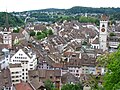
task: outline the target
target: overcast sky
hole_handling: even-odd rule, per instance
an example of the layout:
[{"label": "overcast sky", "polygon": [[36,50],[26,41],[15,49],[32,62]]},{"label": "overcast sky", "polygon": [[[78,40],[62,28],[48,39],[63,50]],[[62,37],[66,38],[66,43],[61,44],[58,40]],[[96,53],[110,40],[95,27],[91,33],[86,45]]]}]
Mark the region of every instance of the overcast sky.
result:
[{"label": "overcast sky", "polygon": [[54,8],[60,8],[64,9],[65,7],[65,9],[70,8],[74,6],[78,6],[93,7],[120,7],[120,0],[0,0],[0,11],[6,11],[6,7],[8,12],[16,11],[20,11],[33,10],[39,9]]}]

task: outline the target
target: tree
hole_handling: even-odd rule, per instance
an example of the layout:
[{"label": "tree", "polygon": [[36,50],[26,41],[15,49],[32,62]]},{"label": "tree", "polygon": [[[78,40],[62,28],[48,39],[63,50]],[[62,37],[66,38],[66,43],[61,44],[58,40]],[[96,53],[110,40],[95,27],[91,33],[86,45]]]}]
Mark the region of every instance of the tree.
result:
[{"label": "tree", "polygon": [[106,52],[105,54],[101,55],[97,58],[98,65],[96,66],[100,67],[98,66],[102,67],[105,67],[105,69],[110,62],[111,62],[109,58],[110,57],[110,53]]},{"label": "tree", "polygon": [[[115,90],[120,89],[119,84],[120,86],[120,77],[119,79],[120,71],[120,49],[117,50],[119,51],[114,52],[109,54],[108,52],[107,55],[103,55],[101,60],[100,59],[99,57],[98,61],[100,62],[102,60],[104,60],[104,61],[102,61],[101,66],[105,66],[107,70],[106,75],[105,73],[103,85],[105,89],[106,90]],[[104,62],[106,63],[104,64],[103,62]]]},{"label": "tree", "polygon": [[110,36],[113,37],[111,36],[116,36],[115,33],[112,32],[108,35]]},{"label": "tree", "polygon": [[94,24],[99,25],[99,20],[97,18],[93,17],[89,17],[81,16],[79,19],[80,22],[85,23],[96,23]]},{"label": "tree", "polygon": [[48,31],[47,30],[43,30],[42,32],[45,36],[46,38],[48,35]]},{"label": "tree", "polygon": [[19,29],[15,30],[12,31],[15,33],[19,33]]},{"label": "tree", "polygon": [[42,34],[41,33],[41,32],[37,32],[37,36]]},{"label": "tree", "polygon": [[61,90],[83,90],[83,85],[82,87],[81,83],[77,83],[79,84],[66,84],[62,86]]},{"label": "tree", "polygon": [[13,13],[0,12],[0,26],[5,27],[6,27],[6,21],[5,23],[6,19],[6,13],[9,18],[8,19],[8,23],[10,27],[13,27],[20,26],[24,25],[24,23],[23,19],[20,18],[12,14]]},{"label": "tree", "polygon": [[87,41],[83,41],[82,45],[87,45]]},{"label": "tree", "polygon": [[54,85],[50,80],[46,80],[44,84],[45,84],[45,86],[46,90],[54,90],[55,86]]},{"label": "tree", "polygon": [[51,29],[49,31],[48,29],[48,33],[49,35],[53,35],[53,33]]},{"label": "tree", "polygon": [[100,79],[101,81],[101,76],[95,76],[90,74],[89,76],[89,80],[86,82],[89,82],[89,84],[92,90],[103,90],[102,84],[101,86],[99,83]]},{"label": "tree", "polygon": [[35,36],[35,32],[33,31],[31,31],[30,34],[30,36]]}]

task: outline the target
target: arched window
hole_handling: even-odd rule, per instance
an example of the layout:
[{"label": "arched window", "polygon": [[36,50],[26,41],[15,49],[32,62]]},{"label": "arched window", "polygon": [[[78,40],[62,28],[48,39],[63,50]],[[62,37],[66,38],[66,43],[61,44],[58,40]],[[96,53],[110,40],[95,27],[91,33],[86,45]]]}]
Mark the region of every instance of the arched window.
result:
[{"label": "arched window", "polygon": [[103,27],[105,27],[104,23],[102,26]]}]

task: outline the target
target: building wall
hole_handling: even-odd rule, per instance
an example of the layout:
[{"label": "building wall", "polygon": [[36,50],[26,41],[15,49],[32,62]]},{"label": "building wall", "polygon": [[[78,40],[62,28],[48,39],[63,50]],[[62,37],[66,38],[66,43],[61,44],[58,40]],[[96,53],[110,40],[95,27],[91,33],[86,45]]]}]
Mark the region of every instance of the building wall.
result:
[{"label": "building wall", "polygon": [[10,70],[12,82],[12,84],[16,84],[21,82],[19,81],[22,80],[22,68],[20,67],[16,67],[14,68],[9,68]]},{"label": "building wall", "polygon": [[69,72],[73,74],[74,75],[79,78],[81,73],[82,73],[82,69],[79,67],[68,67]]},{"label": "building wall", "polygon": [[89,67],[85,66],[83,67],[82,68],[82,74],[91,74],[96,75],[96,67]]},{"label": "building wall", "polygon": [[12,35],[10,35],[10,32],[4,32],[3,35],[3,44],[9,44],[9,48],[12,48]]},{"label": "building wall", "polygon": [[31,54],[31,58],[25,53],[24,52],[22,49],[19,49],[17,53],[14,55],[13,56],[11,59],[11,62],[9,63],[16,64],[21,64],[22,68],[21,66],[22,70],[21,74],[23,74],[21,76],[23,81],[27,81],[28,79],[28,72],[29,70],[33,70],[36,69],[37,65],[37,61],[36,56],[35,54]]},{"label": "building wall", "polygon": [[99,49],[99,46],[101,45],[97,44],[91,44],[92,46],[92,48],[97,49]]},{"label": "building wall", "polygon": [[[108,25],[108,21],[100,21],[100,28],[99,37],[100,45],[100,49],[103,49],[103,51],[107,49],[107,36],[108,32],[107,34]],[[102,30],[104,27],[105,31],[103,32]],[[104,25],[104,26],[103,27],[103,25]]]}]

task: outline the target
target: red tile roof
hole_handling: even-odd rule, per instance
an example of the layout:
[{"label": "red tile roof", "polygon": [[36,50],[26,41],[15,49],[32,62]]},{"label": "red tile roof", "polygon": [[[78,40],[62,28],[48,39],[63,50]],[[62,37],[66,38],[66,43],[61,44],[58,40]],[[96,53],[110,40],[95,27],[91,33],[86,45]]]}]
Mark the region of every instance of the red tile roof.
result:
[{"label": "red tile roof", "polygon": [[33,90],[31,86],[27,83],[23,82],[20,83],[15,85],[16,90]]}]

